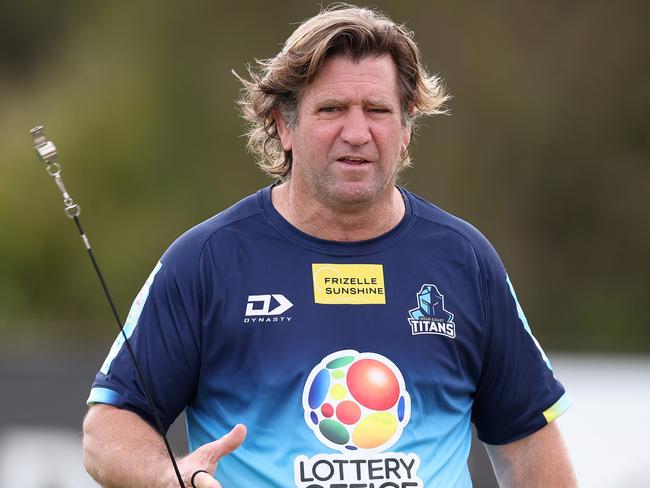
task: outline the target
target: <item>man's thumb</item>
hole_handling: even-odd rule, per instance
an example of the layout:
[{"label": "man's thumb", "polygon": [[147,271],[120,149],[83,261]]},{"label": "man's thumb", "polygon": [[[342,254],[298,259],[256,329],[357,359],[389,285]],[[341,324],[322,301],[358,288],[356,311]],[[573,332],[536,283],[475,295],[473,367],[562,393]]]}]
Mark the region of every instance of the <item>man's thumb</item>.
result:
[{"label": "man's thumb", "polygon": [[243,442],[247,433],[246,427],[242,424],[237,424],[231,431],[219,439],[205,446],[210,448],[210,455],[212,462],[218,462],[223,457],[237,449]]}]

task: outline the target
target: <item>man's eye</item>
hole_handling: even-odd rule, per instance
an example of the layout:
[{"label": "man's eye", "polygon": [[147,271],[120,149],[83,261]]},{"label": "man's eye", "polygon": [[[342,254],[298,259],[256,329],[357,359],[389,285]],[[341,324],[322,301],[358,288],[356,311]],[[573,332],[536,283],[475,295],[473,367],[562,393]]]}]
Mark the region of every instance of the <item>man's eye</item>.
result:
[{"label": "man's eye", "polygon": [[375,108],[371,108],[368,110],[372,113],[380,113],[378,114],[390,113],[390,110],[386,108],[374,107]]},{"label": "man's eye", "polygon": [[319,110],[319,112],[330,113],[334,113],[338,111],[339,109],[339,107],[331,106],[327,106],[325,107],[321,107]]}]

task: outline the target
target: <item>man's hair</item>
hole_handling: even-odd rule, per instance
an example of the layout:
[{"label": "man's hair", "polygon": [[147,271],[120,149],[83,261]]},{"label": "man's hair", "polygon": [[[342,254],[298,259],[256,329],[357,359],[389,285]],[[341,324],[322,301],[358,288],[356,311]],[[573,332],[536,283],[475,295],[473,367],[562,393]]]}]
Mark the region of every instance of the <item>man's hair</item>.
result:
[{"label": "man's hair", "polygon": [[[328,58],[337,55],[349,56],[355,61],[372,56],[390,55],[397,66],[398,87],[402,114],[402,123],[412,129],[415,119],[421,115],[444,113],[443,104],[448,98],[438,77],[429,75],[421,62],[420,52],[412,38],[414,33],[403,26],[396,24],[380,12],[344,4],[336,4],[302,23],[287,40],[282,50],[273,58],[255,61],[258,69],[248,68],[250,81],[237,76],[243,84],[242,95],[239,101],[243,117],[249,123],[247,148],[258,157],[258,164],[269,176],[284,178],[290,175],[293,161],[291,151],[284,151],[279,138],[275,116],[280,114],[291,129],[298,124],[298,107],[302,93],[314,81],[321,67]],[[410,157],[407,149],[401,159],[398,170],[410,165]]]}]

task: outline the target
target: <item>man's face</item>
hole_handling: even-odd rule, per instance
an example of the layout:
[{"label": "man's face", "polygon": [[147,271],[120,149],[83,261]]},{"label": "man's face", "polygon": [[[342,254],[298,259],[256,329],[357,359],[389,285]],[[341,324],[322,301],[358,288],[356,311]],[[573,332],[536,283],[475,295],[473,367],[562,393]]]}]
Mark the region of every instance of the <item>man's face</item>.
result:
[{"label": "man's face", "polygon": [[291,185],[297,185],[311,197],[329,206],[342,206],[369,203],[392,192],[401,155],[410,142],[410,128],[403,125],[395,63],[389,55],[364,58],[357,62],[346,56],[334,56],[324,63],[312,84],[307,87],[299,103],[297,125],[290,129],[280,117],[278,128],[284,150],[292,150],[293,158]]}]

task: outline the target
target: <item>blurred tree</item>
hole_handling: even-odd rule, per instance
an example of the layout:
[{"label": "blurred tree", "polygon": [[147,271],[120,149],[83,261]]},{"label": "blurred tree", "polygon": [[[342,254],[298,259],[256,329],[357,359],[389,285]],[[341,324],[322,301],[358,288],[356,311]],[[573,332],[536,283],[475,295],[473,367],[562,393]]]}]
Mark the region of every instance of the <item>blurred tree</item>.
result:
[{"label": "blurred tree", "polygon": [[[243,127],[234,102],[240,88],[230,69],[244,73],[246,62],[274,55],[297,22],[316,13],[315,5],[290,0],[273,9],[265,2],[172,2],[92,3],[69,0],[50,4],[32,1],[0,3],[0,57],[0,229],[0,331],[7,340],[41,340],[56,337],[85,338],[114,335],[110,315],[71,225],[66,222],[58,193],[30,150],[29,127],[41,122],[59,147],[65,182],[82,207],[82,218],[124,316],[130,301],[164,249],[181,232],[267,183],[244,148]],[[404,174],[403,184],[479,227],[500,251],[537,335],[547,347],[650,351],[650,322],[645,311],[650,265],[648,131],[650,124],[650,67],[647,62],[650,35],[644,21],[650,9],[646,2],[627,0],[614,4],[600,0],[528,4],[507,0],[496,4],[380,1],[377,6],[413,29],[430,70],[441,74],[453,95],[450,115],[423,121],[414,144],[415,167]]]}]

